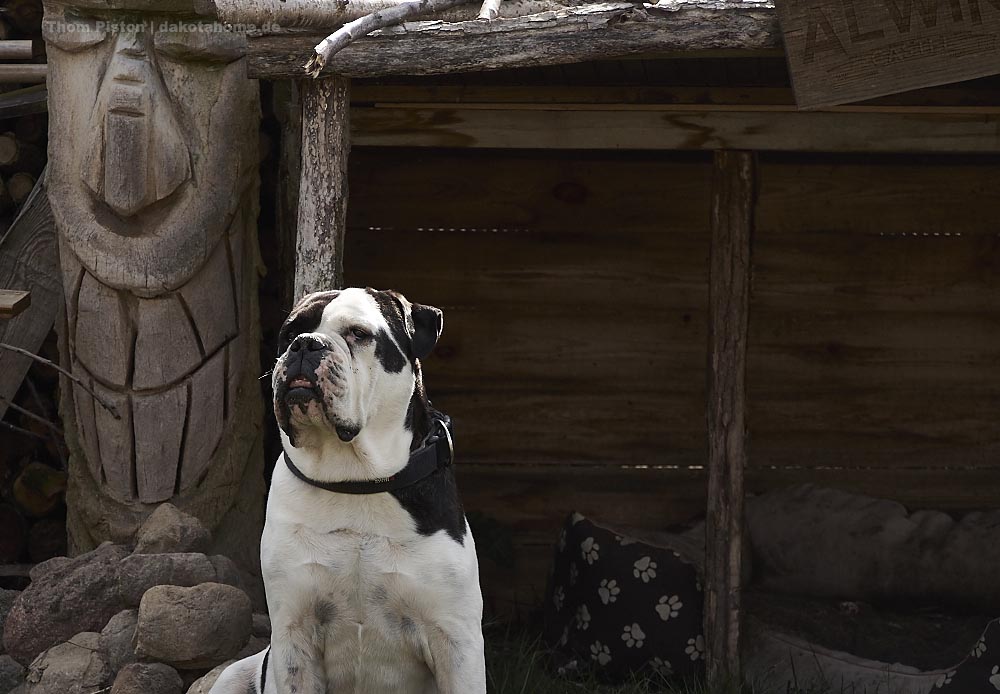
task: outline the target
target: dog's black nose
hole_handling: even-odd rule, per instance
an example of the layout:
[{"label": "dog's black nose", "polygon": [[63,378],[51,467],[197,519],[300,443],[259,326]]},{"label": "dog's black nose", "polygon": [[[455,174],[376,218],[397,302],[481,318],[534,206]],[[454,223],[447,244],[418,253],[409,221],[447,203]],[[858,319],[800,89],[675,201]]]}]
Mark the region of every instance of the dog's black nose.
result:
[{"label": "dog's black nose", "polygon": [[289,349],[293,352],[297,352],[304,348],[307,351],[318,351],[325,348],[325,345],[319,340],[307,335],[299,335],[291,342]]}]

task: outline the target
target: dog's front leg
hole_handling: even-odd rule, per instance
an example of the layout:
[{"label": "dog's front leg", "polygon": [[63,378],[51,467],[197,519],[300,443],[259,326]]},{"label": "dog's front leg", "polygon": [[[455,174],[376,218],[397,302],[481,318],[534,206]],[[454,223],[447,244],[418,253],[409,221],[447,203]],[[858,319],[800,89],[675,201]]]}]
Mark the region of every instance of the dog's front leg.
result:
[{"label": "dog's front leg", "polygon": [[439,629],[434,629],[427,637],[435,680],[439,694],[486,694],[486,682],[484,644],[481,629],[464,630],[461,635],[451,634]]},{"label": "dog's front leg", "polygon": [[271,655],[271,668],[278,694],[326,694],[326,681],[323,648],[323,643],[317,641],[319,635],[315,629],[303,627],[302,622],[278,620],[272,630]]}]

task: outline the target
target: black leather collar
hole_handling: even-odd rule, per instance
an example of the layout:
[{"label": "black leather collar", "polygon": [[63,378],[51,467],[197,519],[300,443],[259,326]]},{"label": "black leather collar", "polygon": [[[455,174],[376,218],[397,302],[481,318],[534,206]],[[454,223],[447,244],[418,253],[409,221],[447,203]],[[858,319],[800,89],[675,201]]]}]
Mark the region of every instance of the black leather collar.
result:
[{"label": "black leather collar", "polygon": [[411,452],[407,466],[391,477],[368,480],[329,482],[312,479],[295,466],[287,455],[283,453],[284,460],[289,470],[298,478],[309,485],[332,492],[350,494],[372,494],[391,491],[409,486],[452,464],[454,456],[450,417],[437,413],[432,418],[432,428],[418,449]]}]

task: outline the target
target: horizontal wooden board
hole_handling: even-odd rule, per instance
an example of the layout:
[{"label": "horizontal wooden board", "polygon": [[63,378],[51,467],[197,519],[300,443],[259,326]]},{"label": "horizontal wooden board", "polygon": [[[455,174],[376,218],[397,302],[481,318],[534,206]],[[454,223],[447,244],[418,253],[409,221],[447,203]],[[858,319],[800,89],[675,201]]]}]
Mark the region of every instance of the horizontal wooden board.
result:
[{"label": "horizontal wooden board", "polygon": [[0,318],[10,318],[15,316],[22,312],[30,306],[30,292],[17,290],[0,290]]},{"label": "horizontal wooden board", "polygon": [[[411,105],[482,104],[506,104],[563,105],[569,109],[594,104],[692,106],[710,110],[714,108],[751,107],[762,110],[788,111],[795,109],[795,97],[791,88],[778,86],[676,86],[676,82],[666,81],[671,86],[654,86],[655,81],[649,74],[658,63],[638,64],[637,84],[628,84],[628,78],[621,74],[612,75],[607,84],[600,86],[564,86],[572,80],[557,74],[547,79],[536,76],[537,85],[530,85],[523,80],[529,75],[520,75],[511,85],[485,84],[474,76],[471,83],[462,85],[441,84],[439,80],[416,84],[386,84],[384,79],[374,83],[359,81],[352,82],[352,103],[357,106]],[[846,107],[833,107],[834,112],[942,112],[999,111],[997,89],[989,85],[978,85],[974,88],[941,88],[917,90]],[[727,83],[737,83],[740,68],[751,69],[757,67],[754,60],[729,61],[725,66]],[[704,70],[707,61],[701,60],[697,65]],[[599,68],[605,65],[597,62],[594,67]]]},{"label": "horizontal wooden board", "polygon": [[[761,187],[757,220],[761,233],[800,233],[804,231],[827,231],[869,233],[884,236],[912,237],[981,234],[996,236],[998,228],[989,221],[1000,215],[1000,189],[992,183],[1000,177],[1000,159],[994,156],[962,159],[951,157],[878,157],[853,155],[818,157],[799,155],[769,155],[762,158]],[[906,246],[897,242],[894,251],[906,254]]]},{"label": "horizontal wooden board", "polygon": [[[500,564],[489,559],[481,560],[481,576],[488,609],[497,616],[527,615],[540,606],[547,574],[560,528],[570,512],[577,511],[607,525],[664,529],[703,515],[707,480],[705,471],[595,468],[587,466],[567,466],[561,469],[495,462],[489,465],[462,464],[460,454],[458,470],[459,487],[467,510],[485,515],[504,524],[514,544],[513,561]],[[757,494],[794,484],[814,483],[901,502],[911,509],[932,508],[953,511],[996,508],[1000,503],[1000,469],[956,470],[818,469],[749,469],[746,481],[748,493]]]},{"label": "horizontal wooden board", "polygon": [[849,113],[772,111],[703,111],[664,107],[654,110],[621,109],[611,105],[602,110],[467,108],[461,105],[429,109],[418,104],[413,106],[353,107],[351,115],[352,143],[357,146],[456,148],[663,150],[696,150],[741,149],[763,151],[858,152],[1000,152],[1000,113]]}]

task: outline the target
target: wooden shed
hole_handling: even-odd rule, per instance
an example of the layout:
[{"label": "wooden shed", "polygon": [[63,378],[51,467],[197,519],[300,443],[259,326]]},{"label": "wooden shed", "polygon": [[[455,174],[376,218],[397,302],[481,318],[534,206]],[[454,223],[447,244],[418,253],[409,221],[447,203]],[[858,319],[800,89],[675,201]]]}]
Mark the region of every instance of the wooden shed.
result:
[{"label": "wooden shed", "polygon": [[446,332],[426,367],[430,394],[455,419],[461,454],[460,478],[467,506],[508,524],[515,536],[516,562],[487,572],[486,589],[496,608],[537,605],[557,528],[572,508],[616,524],[663,528],[704,513],[706,505],[709,290],[713,153],[718,148],[758,150],[747,365],[748,493],[807,481],[901,501],[910,507],[958,510],[996,506],[999,433],[993,412],[999,398],[1000,210],[996,80],[984,80],[821,113],[796,112],[781,56],[625,60],[447,78],[365,80],[353,86],[350,185],[344,264],[347,285],[392,286],[446,310]]}]

